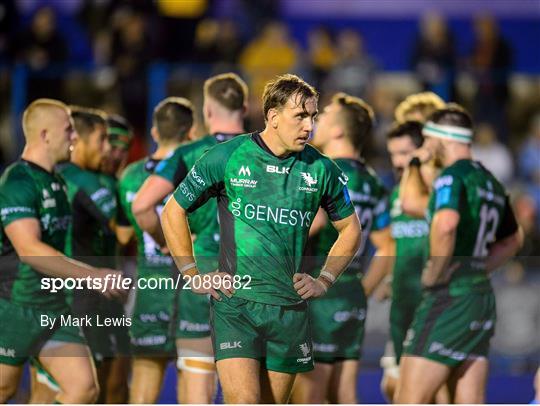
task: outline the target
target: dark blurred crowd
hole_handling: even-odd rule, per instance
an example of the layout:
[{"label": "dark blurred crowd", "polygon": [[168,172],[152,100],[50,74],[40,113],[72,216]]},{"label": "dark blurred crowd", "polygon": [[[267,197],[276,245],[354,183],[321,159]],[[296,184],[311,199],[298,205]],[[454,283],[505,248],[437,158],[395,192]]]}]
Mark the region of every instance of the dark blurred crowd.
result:
[{"label": "dark blurred crowd", "polygon": [[[359,29],[352,27],[333,29],[320,25],[308,31],[302,41],[293,37],[288,26],[279,20],[279,2],[268,0],[254,2],[249,0],[131,1],[97,0],[6,0],[0,6],[0,85],[2,93],[9,94],[10,75],[15,63],[24,64],[30,72],[27,89],[27,100],[43,97],[55,97],[72,103],[95,106],[125,115],[135,128],[141,155],[144,151],[149,92],[153,89],[147,77],[151,64],[159,61],[182,67],[169,73],[169,92],[183,91],[200,93],[200,82],[208,75],[231,70],[241,73],[250,85],[250,108],[248,128],[256,129],[263,126],[259,100],[265,81],[283,72],[298,72],[321,91],[321,104],[337,90],[364,98],[372,104],[377,114],[377,129],[367,152],[376,167],[384,172],[389,167],[384,147],[384,133],[391,123],[394,107],[405,96],[404,91],[383,83],[384,68],[369,54]],[[417,38],[409,52],[409,69],[416,81],[416,90],[431,90],[447,101],[456,101],[466,106],[474,115],[478,127],[474,154],[507,185],[515,185],[521,215],[525,224],[537,224],[530,232],[538,242],[540,200],[540,117],[539,100],[514,101],[510,87],[514,55],[511,46],[501,33],[496,20],[488,15],[479,15],[470,20],[476,35],[467,55],[458,55],[453,34],[444,18],[436,13],[428,13],[419,21]],[[0,108],[0,128],[6,133],[10,98],[2,98]],[[457,78],[464,73],[467,81],[460,85]],[[10,136],[2,135],[0,145]],[[530,253],[540,249],[537,243]]]}]

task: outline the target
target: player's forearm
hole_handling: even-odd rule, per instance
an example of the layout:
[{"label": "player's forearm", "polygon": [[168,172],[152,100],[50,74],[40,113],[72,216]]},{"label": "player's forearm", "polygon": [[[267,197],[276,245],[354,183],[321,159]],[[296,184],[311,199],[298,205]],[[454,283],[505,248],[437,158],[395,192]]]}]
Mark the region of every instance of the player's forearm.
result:
[{"label": "player's forearm", "polygon": [[141,229],[149,234],[160,247],[165,246],[166,242],[160,222],[159,216],[153,207],[152,208],[144,210],[134,214],[137,223]]},{"label": "player's forearm", "polygon": [[438,227],[437,223],[434,223],[431,229],[430,236],[430,258],[422,274],[422,284],[427,287],[446,282],[446,281],[450,275],[444,275],[445,271],[448,270],[452,257],[455,245],[456,235],[456,229],[445,229]]},{"label": "player's forearm", "polygon": [[423,218],[429,201],[429,191],[423,180],[419,167],[413,166],[409,166],[404,173],[400,185],[400,193],[399,195],[403,212],[415,217]]},{"label": "player's forearm", "polygon": [[395,261],[395,243],[392,241],[383,246],[378,248],[370,263],[369,267],[365,275],[362,279],[362,284],[366,295],[370,296],[376,288],[383,280],[386,276],[392,275],[392,272]]},{"label": "player's forearm", "polygon": [[164,235],[168,247],[178,268],[181,270],[190,264],[195,264],[193,252],[192,240],[188,221],[187,212],[171,197],[165,206],[162,213],[161,222]]},{"label": "player's forearm", "polygon": [[358,222],[351,222],[348,226],[339,231],[338,238],[330,250],[325,264],[322,270],[331,273],[336,280],[348,266],[354,257],[360,246],[362,235],[361,229]]},{"label": "player's forearm", "polygon": [[30,244],[20,256],[21,261],[27,264],[39,272],[48,276],[60,278],[76,277],[83,278],[90,277],[92,278],[100,276],[100,270],[91,266],[67,257],[62,253],[56,250],[50,246],[41,242],[35,242]]},{"label": "player's forearm", "polygon": [[495,242],[489,249],[489,255],[486,261],[486,272],[491,273],[503,265],[517,253],[522,246],[524,237],[521,226],[516,233],[500,241]]}]

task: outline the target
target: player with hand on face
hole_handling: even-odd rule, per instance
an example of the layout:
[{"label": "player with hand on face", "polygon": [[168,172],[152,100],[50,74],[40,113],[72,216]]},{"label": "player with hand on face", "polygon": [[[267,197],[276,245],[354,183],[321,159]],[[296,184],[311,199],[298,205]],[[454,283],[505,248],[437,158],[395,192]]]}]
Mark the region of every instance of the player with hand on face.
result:
[{"label": "player with hand on face", "polygon": [[[97,398],[99,391],[92,359],[81,330],[73,325],[60,325],[62,317],[71,316],[64,289],[53,294],[47,287],[47,281],[43,277],[66,278],[90,278],[94,279],[121,278],[119,272],[104,268],[99,268],[68,258],[63,254],[67,232],[71,222],[71,211],[64,182],[54,171],[55,165],[69,159],[72,147],[73,127],[68,107],[59,101],[48,99],[38,99],[29,105],[23,115],[23,127],[26,143],[21,159],[7,168],[0,179],[0,219],[2,227],[0,234],[2,271],[6,276],[0,284],[0,317],[8,322],[0,334],[0,347],[5,350],[0,357],[0,402],[4,403],[15,393],[22,373],[23,364],[31,357],[35,357],[42,367],[56,382],[60,389],[54,401],[61,403],[93,403]],[[120,299],[125,293],[108,284],[103,294]],[[55,324],[43,323],[44,319],[55,320]]]},{"label": "player with hand on face", "polygon": [[[296,373],[313,369],[311,334],[306,299],[322,297],[351,261],[360,244],[361,229],[347,190],[345,177],[334,162],[322,155],[308,143],[317,111],[317,94],[314,88],[295,75],[284,75],[268,83],[263,94],[263,109],[267,126],[263,131],[236,137],[228,142],[216,145],[201,157],[167,203],[162,215],[162,225],[171,252],[181,272],[190,277],[192,291],[211,295],[211,317],[213,342],[218,374],[226,403],[287,403]],[[212,197],[217,197],[220,226],[220,259],[218,271],[200,275],[193,257],[192,241],[188,225],[188,213],[194,212]],[[299,272],[311,222],[320,206],[326,209],[339,234],[318,279]]]},{"label": "player with hand on face", "polygon": [[433,401],[436,391],[446,382],[455,403],[484,403],[488,369],[487,355],[496,319],[495,299],[489,275],[518,251],[523,241],[523,235],[517,223],[505,189],[492,174],[472,158],[470,146],[473,134],[472,120],[463,108],[448,106],[433,113],[423,128],[423,135],[430,140],[434,158],[441,162],[443,169],[434,183],[428,206],[427,219],[429,226],[429,249],[421,280],[424,292],[411,326],[406,335],[400,370],[401,374],[396,399],[397,403],[427,403]]}]

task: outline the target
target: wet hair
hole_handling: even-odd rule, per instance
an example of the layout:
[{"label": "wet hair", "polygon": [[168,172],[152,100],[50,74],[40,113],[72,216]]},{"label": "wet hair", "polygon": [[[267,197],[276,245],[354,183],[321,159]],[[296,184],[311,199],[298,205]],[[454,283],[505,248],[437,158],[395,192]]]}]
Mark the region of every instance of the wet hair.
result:
[{"label": "wet hair", "polygon": [[280,109],[284,107],[292,95],[299,95],[298,105],[302,107],[305,111],[305,105],[308,100],[312,98],[318,99],[318,94],[314,87],[310,85],[298,76],[291,74],[284,74],[267,83],[264,89],[262,100],[264,117],[266,122],[268,111],[273,108]]}]

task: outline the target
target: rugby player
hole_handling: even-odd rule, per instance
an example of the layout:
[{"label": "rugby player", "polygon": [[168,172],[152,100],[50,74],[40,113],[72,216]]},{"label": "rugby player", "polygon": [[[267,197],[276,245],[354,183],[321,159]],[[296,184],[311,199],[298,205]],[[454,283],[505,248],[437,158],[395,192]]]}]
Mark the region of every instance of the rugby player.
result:
[{"label": "rugby player", "polygon": [[114,114],[107,116],[107,133],[110,149],[106,157],[102,162],[101,171],[113,179],[117,179],[127,164],[129,149],[133,139],[133,130],[129,123],[121,116]]},{"label": "rugby player", "polygon": [[[59,101],[48,99],[38,99],[29,105],[24,113],[22,122],[26,143],[21,159],[7,168],[0,179],[0,219],[2,226],[0,237],[2,245],[1,257],[3,277],[0,286],[0,317],[3,321],[3,327],[0,333],[0,402],[4,403],[15,393],[22,373],[23,365],[30,357],[36,357],[43,369],[54,378],[60,389],[54,400],[59,403],[92,403],[98,398],[99,389],[91,356],[81,331],[69,319],[70,313],[64,289],[54,293],[44,288],[47,284],[43,277],[69,278],[74,277],[102,279],[106,276],[120,278],[119,272],[104,268],[99,268],[68,258],[63,254],[67,232],[71,222],[71,212],[64,182],[53,171],[56,164],[69,159],[73,134],[73,127],[67,106]],[[104,292],[107,296],[121,297],[123,292],[107,284]],[[56,323],[43,323],[47,319]]]},{"label": "rugby player", "polygon": [[[392,236],[395,242],[395,262],[392,272],[390,320],[390,335],[394,356],[386,356],[381,359],[381,363],[385,371],[381,385],[386,398],[392,402],[399,377],[399,363],[402,351],[402,344],[421,298],[421,290],[420,277],[423,264],[424,248],[429,230],[428,225],[425,219],[411,217],[403,212],[399,196],[399,183],[392,191],[389,204],[390,212]],[[424,142],[422,132],[423,124],[417,121],[405,121],[395,123],[387,135],[387,148],[398,183],[415,152]]]},{"label": "rugby player", "polygon": [[[117,204],[115,191],[111,189],[99,171],[104,158],[110,151],[107,136],[106,117],[104,113],[96,110],[74,107],[71,112],[77,138],[70,161],[57,169],[67,185],[67,194],[72,208],[73,220],[66,243],[66,254],[72,257],[86,260],[90,263],[99,266],[116,267],[116,238],[114,232],[114,222]],[[101,392],[98,401],[103,402],[107,399],[109,377],[112,373],[112,361],[121,354],[127,354],[129,343],[126,326],[109,327],[93,325],[84,327],[83,329],[96,363]],[[124,314],[122,302],[108,300],[93,292],[73,291],[73,313],[80,317],[88,315],[121,318]],[[125,398],[124,392],[127,388],[127,375],[125,385],[115,388],[115,398],[120,400]]]},{"label": "rugby player", "polygon": [[[137,278],[148,286],[148,281],[152,279],[164,281],[173,277],[173,259],[162,253],[160,247],[149,234],[142,230],[137,223],[131,208],[135,196],[147,178],[153,174],[156,167],[185,141],[193,128],[194,116],[192,105],[187,99],[176,97],[169,97],[158,104],[154,110],[151,134],[158,147],[152,155],[127,166],[119,182],[120,213],[125,214],[118,217],[117,232],[122,243],[126,244],[135,233],[137,241]],[[168,361],[176,355],[175,347],[176,293],[172,287],[163,286],[158,289],[140,289],[136,294],[132,326],[130,330],[132,352],[133,356],[132,373],[129,402],[151,404],[157,401]],[[162,210],[163,203],[157,207],[158,212]]]},{"label": "rugby player", "polygon": [[[224,73],[205,80],[204,89],[203,116],[209,134],[194,142],[188,144],[177,149],[154,170],[154,174],[149,177],[137,195],[133,204],[136,217],[144,227],[161,227],[156,221],[156,208],[163,199],[171,193],[185,177],[188,171],[202,154],[215,145],[231,139],[236,135],[244,133],[243,121],[247,110],[246,106],[248,93],[247,84],[235,73]],[[215,367],[210,336],[209,313],[209,302],[207,297],[195,294],[189,290],[183,290],[180,296],[177,336],[178,360],[177,366],[180,374],[178,397],[179,403],[211,403],[215,390]],[[217,201],[211,198],[200,210],[189,215],[189,224],[194,240],[194,251],[199,270],[203,273],[214,271],[218,265],[217,261],[219,250],[219,226],[217,216]]]},{"label": "rugby player", "polygon": [[[113,114],[107,116],[107,132],[108,142],[110,146],[106,155],[102,161],[101,170],[101,179],[111,193],[115,195],[118,202],[118,178],[122,173],[127,163],[129,151],[133,138],[133,130],[127,121],[121,116]],[[110,362],[106,388],[105,401],[112,404],[125,403],[128,401],[129,394],[128,387],[128,378],[130,370],[129,343],[126,339],[128,337],[126,329],[117,329],[121,335],[121,340],[119,340],[118,353]]]},{"label": "rugby player", "polygon": [[518,251],[523,241],[523,235],[517,224],[504,187],[479,163],[472,160],[470,146],[473,134],[471,117],[462,109],[448,106],[433,113],[423,128],[423,135],[432,140],[433,155],[442,163],[444,169],[435,181],[428,205],[427,219],[430,225],[428,258],[421,279],[425,291],[411,327],[407,333],[401,363],[401,372],[396,401],[400,403],[428,403],[433,399],[436,391],[447,381],[455,403],[484,403],[488,368],[487,356],[496,318],[495,300],[490,281],[490,274]]},{"label": "rugby player", "polygon": [[[199,294],[212,294],[211,311],[212,337],[217,369],[226,403],[284,403],[288,401],[296,373],[313,370],[312,344],[306,300],[323,296],[351,261],[361,242],[361,227],[348,193],[345,176],[335,163],[307,144],[317,112],[317,93],[314,88],[295,75],[285,74],[266,84],[263,96],[263,109],[266,125],[264,131],[238,136],[228,142],[215,146],[200,158],[167,203],[162,214],[162,225],[170,250],[180,270],[190,281],[191,289]],[[221,242],[219,270],[201,275],[196,267],[188,222],[188,214],[198,209],[212,196],[218,198]],[[338,237],[318,278],[299,272],[310,226],[320,205],[325,209],[338,232]]]},{"label": "rugby player", "polygon": [[[386,192],[380,180],[361,158],[362,145],[370,135],[374,116],[373,109],[362,100],[339,92],[324,109],[319,118],[312,144],[328,157],[334,159],[348,179],[349,193],[362,226],[364,241],[356,254],[357,259],[351,264],[328,294],[310,304],[309,310],[313,331],[315,370],[298,375],[292,399],[296,403],[340,403],[357,403],[356,388],[367,307],[366,295],[360,281],[363,268],[367,262],[365,255],[368,235],[377,250],[377,256],[383,259],[375,266],[384,267],[393,254],[392,240],[390,234]],[[320,210],[310,230],[316,259],[326,257],[338,234],[328,222],[324,213]],[[317,268],[314,276],[318,276]]]}]

